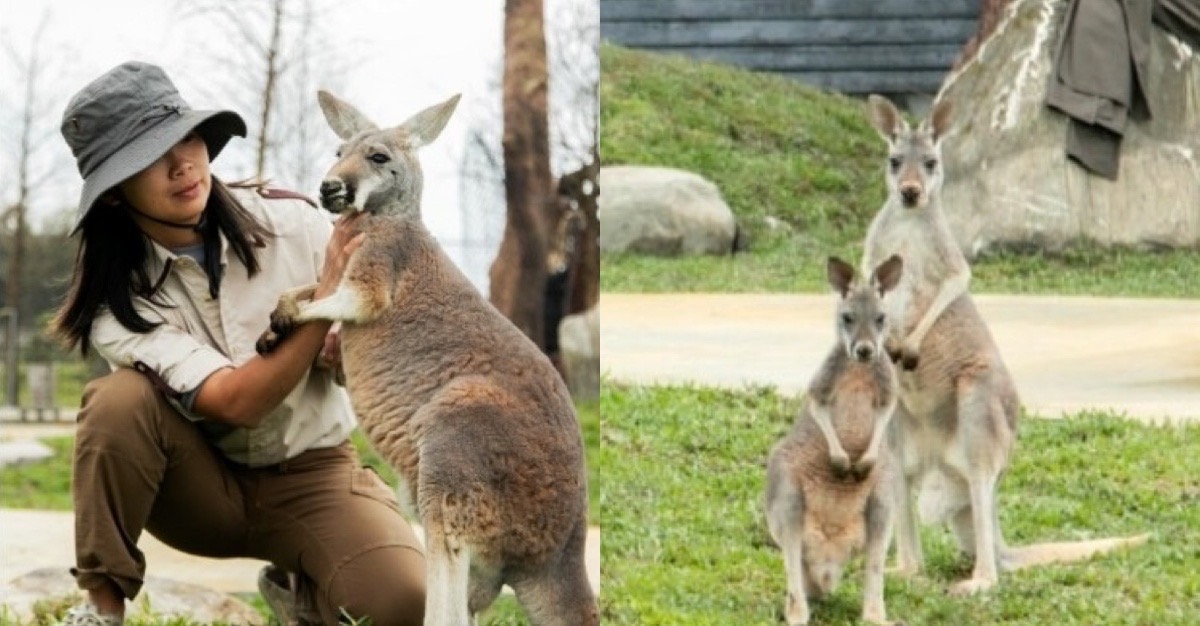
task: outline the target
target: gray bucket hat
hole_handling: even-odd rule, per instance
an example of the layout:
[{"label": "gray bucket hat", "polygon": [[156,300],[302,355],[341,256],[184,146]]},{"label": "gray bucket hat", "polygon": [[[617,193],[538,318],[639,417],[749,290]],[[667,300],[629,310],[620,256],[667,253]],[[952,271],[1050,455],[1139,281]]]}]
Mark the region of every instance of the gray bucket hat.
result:
[{"label": "gray bucket hat", "polygon": [[89,84],[72,98],[63,115],[61,131],[75,158],[84,184],[72,233],[76,232],[98,198],[104,193],[152,164],[192,131],[196,130],[207,144],[210,160],[215,158],[233,135],[246,136],[246,123],[233,111],[192,111],[160,66],[140,62],[127,62],[114,68]]}]

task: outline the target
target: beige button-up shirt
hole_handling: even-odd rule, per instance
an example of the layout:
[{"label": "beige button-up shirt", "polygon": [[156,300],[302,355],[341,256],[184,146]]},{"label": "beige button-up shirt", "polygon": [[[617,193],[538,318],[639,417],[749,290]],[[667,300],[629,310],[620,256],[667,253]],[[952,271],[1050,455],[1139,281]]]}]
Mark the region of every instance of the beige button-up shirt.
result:
[{"label": "beige button-up shirt", "polygon": [[[268,325],[279,294],[289,288],[316,283],[323,264],[325,247],[333,229],[326,214],[296,199],[263,199],[254,189],[231,189],[242,205],[276,235],[255,249],[261,270],[252,278],[222,235],[220,253],[224,270],[218,299],[210,296],[205,270],[190,257],[178,255],[153,241],[146,274],[161,283],[151,298],[134,297],[134,308],[147,320],[163,324],[148,333],[136,333],[123,327],[106,308],[92,322],[91,346],[114,368],[139,366],[155,371],[170,388],[180,394],[192,393],[212,374],[222,368],[240,366],[256,356],[255,342]],[[250,466],[264,466],[288,460],[306,450],[337,445],[346,440],[355,423],[347,396],[325,369],[310,369],[284,401],[255,428],[239,428],[202,420],[173,399],[173,403],[185,417],[199,422],[206,435],[229,459]]]}]

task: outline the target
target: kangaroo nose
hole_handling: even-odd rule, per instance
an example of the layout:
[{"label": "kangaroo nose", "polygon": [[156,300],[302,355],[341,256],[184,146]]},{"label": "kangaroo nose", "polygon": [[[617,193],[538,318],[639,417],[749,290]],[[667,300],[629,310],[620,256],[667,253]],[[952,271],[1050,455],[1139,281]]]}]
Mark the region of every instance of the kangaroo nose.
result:
[{"label": "kangaroo nose", "polygon": [[902,198],[906,204],[912,204],[916,203],[920,196],[921,192],[920,187],[916,185],[905,185],[900,188],[900,191]]},{"label": "kangaroo nose", "polygon": [[322,196],[329,196],[339,194],[344,188],[343,184],[340,180],[332,179],[323,181],[320,186],[320,192]]},{"label": "kangaroo nose", "polygon": [[860,344],[855,347],[855,354],[861,361],[869,360],[873,355],[873,351],[872,347],[866,344]]}]

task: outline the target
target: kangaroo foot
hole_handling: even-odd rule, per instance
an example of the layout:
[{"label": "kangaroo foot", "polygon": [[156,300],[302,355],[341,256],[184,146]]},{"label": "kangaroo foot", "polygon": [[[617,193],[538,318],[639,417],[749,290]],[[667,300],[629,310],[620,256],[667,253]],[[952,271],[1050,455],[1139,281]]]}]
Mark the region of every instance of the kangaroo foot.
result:
[{"label": "kangaroo foot", "polygon": [[949,591],[951,595],[958,596],[964,596],[976,594],[990,589],[997,584],[995,580],[980,578],[972,578],[960,581],[951,586]]}]

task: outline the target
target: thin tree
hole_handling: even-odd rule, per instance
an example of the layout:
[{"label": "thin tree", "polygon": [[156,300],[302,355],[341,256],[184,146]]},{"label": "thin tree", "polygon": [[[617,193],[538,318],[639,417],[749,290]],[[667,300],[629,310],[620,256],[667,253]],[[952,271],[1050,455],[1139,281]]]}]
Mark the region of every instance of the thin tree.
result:
[{"label": "thin tree", "polygon": [[[289,185],[303,189],[316,188],[315,175],[311,164],[319,135],[313,129],[321,120],[316,113],[315,94],[319,87],[337,89],[341,82],[337,77],[342,63],[332,40],[320,27],[322,11],[329,9],[333,4],[316,0],[206,0],[181,4],[184,19],[201,19],[222,25],[221,31],[232,33],[231,39],[221,41],[211,55],[224,67],[229,68],[230,84],[219,85],[227,92],[232,91],[242,110],[255,112],[251,126],[255,148],[254,176],[262,181],[269,173],[286,175]],[[230,96],[222,93],[220,101],[227,101]]]},{"label": "thin tree", "polygon": [[541,348],[545,345],[544,294],[547,276],[547,249],[552,224],[547,215],[552,209],[548,119],[548,77],[543,4],[542,0],[505,0],[503,95],[503,135],[502,144],[507,212],[504,232],[499,252],[489,272],[491,302]]},{"label": "thin tree", "polygon": [[[56,128],[47,122],[47,114],[52,110],[47,104],[43,81],[48,77],[42,45],[49,22],[49,12],[44,12],[35,30],[26,55],[19,52],[11,39],[6,43],[5,52],[23,88],[14,107],[16,111],[15,140],[12,144],[16,169],[15,197],[2,214],[7,233],[4,303],[22,326],[29,327],[33,321],[23,306],[24,279],[27,275],[25,254],[29,235],[28,210],[35,192],[55,175],[54,168],[43,168],[39,173],[36,163],[42,150],[53,136]],[[8,348],[7,360],[9,368],[15,368],[17,337],[10,336],[5,338]],[[9,390],[10,400],[17,402],[14,390]]]}]

